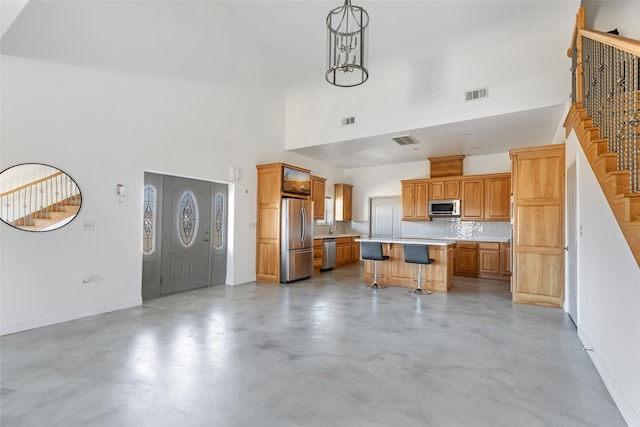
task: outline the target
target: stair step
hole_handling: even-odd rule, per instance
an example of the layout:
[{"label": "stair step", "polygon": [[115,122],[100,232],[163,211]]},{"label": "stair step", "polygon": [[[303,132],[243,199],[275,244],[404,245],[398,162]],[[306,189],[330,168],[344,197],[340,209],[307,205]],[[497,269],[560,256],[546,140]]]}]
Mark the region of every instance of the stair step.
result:
[{"label": "stair step", "polygon": [[587,149],[587,154],[594,163],[601,155],[608,154],[608,141],[605,139],[597,138],[593,139]]},{"label": "stair step", "polygon": [[620,218],[625,222],[637,223],[640,222],[640,193],[625,193],[613,197],[610,201],[615,213],[617,210],[616,217],[621,214]]},{"label": "stair step", "polygon": [[620,225],[623,233],[639,266],[640,266],[640,222],[629,222],[627,223],[623,223]]},{"label": "stair step", "polygon": [[601,176],[613,171],[617,169],[617,153],[604,153],[599,156],[595,163],[595,167],[597,176]]},{"label": "stair step", "polygon": [[601,180],[601,184],[606,197],[610,200],[613,197],[620,194],[629,193],[630,191],[630,175],[629,171],[612,171],[604,175]]},{"label": "stair step", "polygon": [[585,136],[586,136],[592,140],[600,139],[600,134],[599,127],[591,125],[587,126],[586,125],[584,126]]}]

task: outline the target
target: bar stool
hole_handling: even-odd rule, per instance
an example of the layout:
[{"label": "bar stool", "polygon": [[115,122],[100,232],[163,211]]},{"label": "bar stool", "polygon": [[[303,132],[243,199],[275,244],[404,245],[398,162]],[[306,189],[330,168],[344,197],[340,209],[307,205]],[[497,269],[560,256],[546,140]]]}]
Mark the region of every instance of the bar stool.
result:
[{"label": "bar stool", "polygon": [[381,289],[386,287],[385,285],[381,285],[377,283],[378,274],[377,273],[377,262],[380,261],[388,260],[390,256],[383,255],[382,244],[381,242],[366,242],[362,241],[361,244],[361,255],[362,259],[367,260],[374,260],[374,265],[373,282],[370,284],[366,284],[364,285],[373,289]]},{"label": "bar stool", "polygon": [[428,245],[412,245],[404,244],[404,259],[405,263],[411,263],[418,264],[417,288],[410,292],[420,295],[427,295],[433,293],[430,291],[422,289],[421,284],[421,279],[422,265],[426,265],[434,263],[434,259],[429,258],[429,252]]}]

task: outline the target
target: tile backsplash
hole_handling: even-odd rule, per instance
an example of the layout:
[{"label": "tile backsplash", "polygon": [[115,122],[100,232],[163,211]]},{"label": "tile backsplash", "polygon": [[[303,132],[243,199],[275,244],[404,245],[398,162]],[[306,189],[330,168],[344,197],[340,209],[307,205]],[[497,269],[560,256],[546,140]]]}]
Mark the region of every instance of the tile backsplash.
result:
[{"label": "tile backsplash", "polygon": [[510,236],[510,230],[511,226],[509,222],[462,221],[458,218],[436,218],[428,222],[401,222],[401,232],[403,237],[437,237],[462,239],[460,240],[486,237],[507,238]]},{"label": "tile backsplash", "polygon": [[[459,240],[491,237],[492,238],[510,238],[510,222],[462,221],[458,218],[436,218],[431,221],[405,221],[401,222],[401,237],[422,237],[445,238],[459,239]],[[337,222],[335,234],[340,234],[344,233],[365,235],[369,234],[369,221],[353,221],[351,222]],[[315,225],[314,235],[328,234],[328,226],[324,225]]]}]

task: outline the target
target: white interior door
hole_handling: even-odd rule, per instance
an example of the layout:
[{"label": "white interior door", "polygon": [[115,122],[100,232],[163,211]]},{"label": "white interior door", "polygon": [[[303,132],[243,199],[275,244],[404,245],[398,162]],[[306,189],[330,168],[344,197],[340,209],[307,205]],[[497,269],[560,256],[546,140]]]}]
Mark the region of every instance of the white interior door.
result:
[{"label": "white interior door", "polygon": [[577,281],[577,231],[576,208],[577,200],[576,177],[576,165],[574,162],[567,170],[566,180],[567,184],[567,258],[566,262],[568,279],[568,294],[567,298],[569,315],[577,327],[578,322],[577,305],[577,294],[578,290]]},{"label": "white interior door", "polygon": [[370,234],[378,236],[401,236],[401,196],[393,196],[391,197],[374,197],[370,198],[370,210],[369,214],[370,222]]}]

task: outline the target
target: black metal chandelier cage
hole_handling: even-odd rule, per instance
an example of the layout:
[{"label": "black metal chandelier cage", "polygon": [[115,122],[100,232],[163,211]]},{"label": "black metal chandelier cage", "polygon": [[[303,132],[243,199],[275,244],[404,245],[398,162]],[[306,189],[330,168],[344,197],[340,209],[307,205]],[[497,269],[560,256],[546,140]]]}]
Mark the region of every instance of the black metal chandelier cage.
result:
[{"label": "black metal chandelier cage", "polygon": [[326,80],[333,85],[343,87],[350,87],[360,85],[368,79],[369,73],[367,69],[368,55],[368,34],[369,14],[361,7],[352,5],[350,0],[345,0],[344,5],[331,10],[327,18],[327,63]]}]

